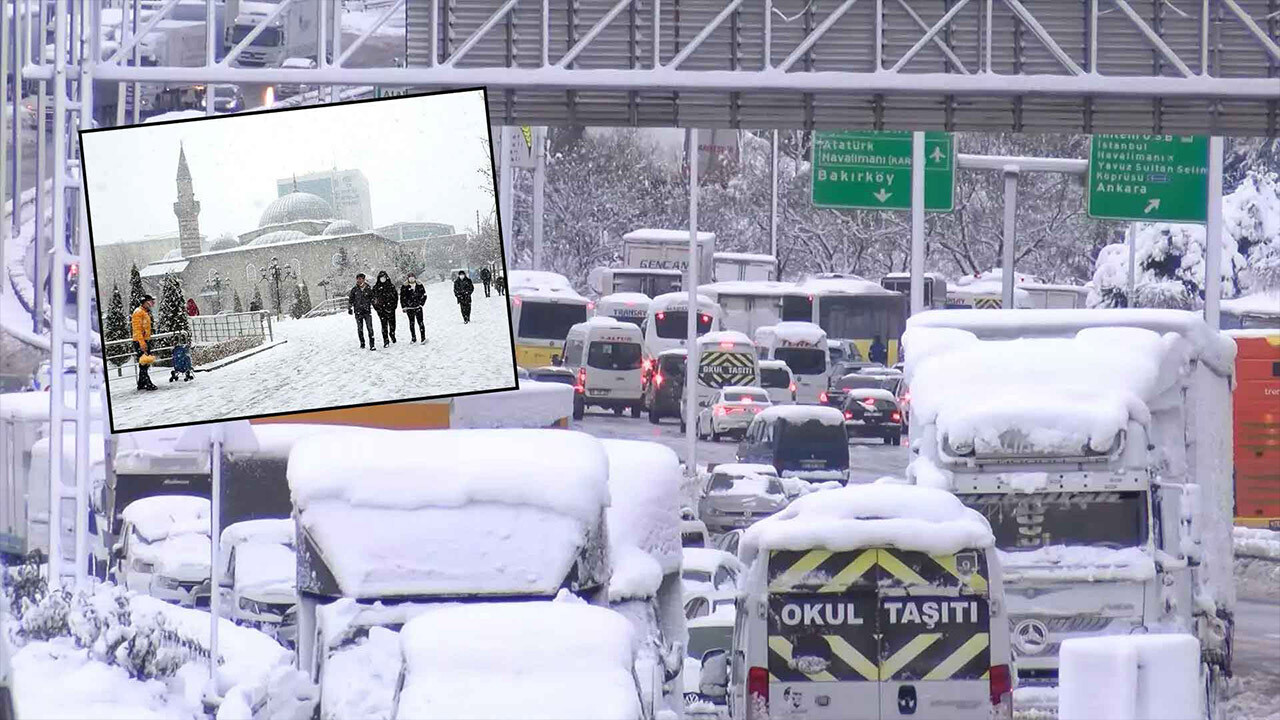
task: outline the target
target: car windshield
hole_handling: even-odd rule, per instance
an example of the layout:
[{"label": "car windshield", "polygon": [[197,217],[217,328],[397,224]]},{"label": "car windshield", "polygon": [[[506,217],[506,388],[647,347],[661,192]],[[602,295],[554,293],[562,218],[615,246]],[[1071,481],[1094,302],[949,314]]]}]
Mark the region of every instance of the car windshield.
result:
[{"label": "car windshield", "polygon": [[589,347],[587,361],[587,365],[592,368],[608,370],[634,370],[642,367],[642,352],[641,345],[637,343],[615,342],[592,342]]},{"label": "car windshield", "polygon": [[735,390],[731,391],[723,391],[722,395],[725,402],[766,402],[768,398],[767,394],[760,392],[754,392],[747,390]]},{"label": "car windshield", "polygon": [[555,340],[564,340],[572,326],[585,321],[587,316],[587,306],[573,303],[554,303],[531,301],[525,301],[521,304],[519,324],[517,335],[521,338]]},{"label": "car windshield", "polygon": [[686,581],[693,582],[710,583],[712,579],[711,573],[707,571],[693,570],[686,569],[682,571],[681,578]]},{"label": "car windshield", "polygon": [[1145,543],[1147,535],[1147,506],[1145,493],[1138,491],[1127,492],[1023,493],[988,493],[959,495],[962,502],[984,514],[990,523],[999,549],[1007,551],[1033,550],[1052,545],[1105,547],[1115,549],[1139,546]]},{"label": "car windshield", "polygon": [[826,355],[822,350],[809,348],[777,348],[774,352],[774,358],[785,362],[794,374],[801,375],[823,374],[826,370],[827,360]]},{"label": "car windshield", "polygon": [[708,650],[729,649],[732,645],[733,626],[729,625],[723,626],[712,625],[701,627],[693,627],[688,629],[688,641],[687,656],[699,660]]},{"label": "car windshield", "polygon": [[[670,339],[687,338],[687,327],[688,319],[687,312],[683,310],[662,311],[655,315],[655,330],[659,338]],[[710,332],[712,324],[711,314],[703,313],[698,315],[697,334],[702,335]]]},{"label": "car windshield", "polygon": [[659,366],[662,373],[670,375],[678,375],[683,373],[685,362],[684,356],[677,356],[673,357],[664,357],[660,359]]},{"label": "car windshield", "polygon": [[790,377],[787,371],[779,369],[767,369],[761,368],[761,383],[764,388],[789,388],[790,384]]}]

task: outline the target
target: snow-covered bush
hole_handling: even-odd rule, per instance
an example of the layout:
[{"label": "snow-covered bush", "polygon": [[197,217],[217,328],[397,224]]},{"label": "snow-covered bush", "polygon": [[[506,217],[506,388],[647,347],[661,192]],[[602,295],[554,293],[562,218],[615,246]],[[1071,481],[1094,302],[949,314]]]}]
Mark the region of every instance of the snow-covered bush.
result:
[{"label": "snow-covered bush", "polygon": [[262,345],[265,339],[263,336],[252,336],[231,339],[213,344],[193,348],[191,354],[192,363],[196,366],[204,365]]},{"label": "snow-covered bush", "polygon": [[47,593],[48,585],[40,570],[45,560],[43,554],[38,550],[34,550],[24,558],[23,563],[11,570],[6,569],[7,576],[3,584],[4,594],[7,599],[6,606],[11,613],[17,613],[24,601],[35,603],[42,599]]}]

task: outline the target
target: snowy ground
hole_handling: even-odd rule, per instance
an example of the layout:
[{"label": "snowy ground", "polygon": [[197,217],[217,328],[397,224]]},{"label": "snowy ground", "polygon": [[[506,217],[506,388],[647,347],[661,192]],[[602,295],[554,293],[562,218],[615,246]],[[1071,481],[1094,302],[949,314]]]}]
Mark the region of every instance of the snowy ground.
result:
[{"label": "snowy ground", "polygon": [[[473,301],[472,323],[464,325],[450,286],[443,283],[428,286],[424,318],[429,344],[411,344],[406,315],[397,312],[397,344],[371,352],[360,349],[353,318],[345,314],[282,322],[275,326],[275,336],[288,342],[214,371],[196,373],[194,381],[168,383],[168,368],[153,369],[152,378],[160,390],[144,394],[135,389],[133,377],[110,377],[107,385],[115,428],[128,429],[326,408],[514,387],[515,379],[507,304],[500,296],[486,298],[479,292]],[[372,320],[380,338],[377,315]]]}]

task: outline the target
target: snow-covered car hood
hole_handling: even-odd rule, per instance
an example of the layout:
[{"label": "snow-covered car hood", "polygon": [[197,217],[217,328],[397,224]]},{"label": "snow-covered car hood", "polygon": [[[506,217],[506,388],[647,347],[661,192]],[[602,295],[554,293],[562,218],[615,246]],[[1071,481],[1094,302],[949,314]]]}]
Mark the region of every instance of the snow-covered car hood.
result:
[{"label": "snow-covered car hood", "polygon": [[768,495],[721,493],[713,493],[704,497],[701,502],[701,507],[704,513],[708,509],[727,511],[773,512],[784,508],[787,504],[786,496],[779,495]]},{"label": "snow-covered car hood", "polygon": [[157,574],[182,581],[191,581],[204,580],[210,578],[211,556],[211,544],[208,536],[201,534],[185,534],[170,537],[149,547],[154,553]]},{"label": "snow-covered car hood", "polygon": [[236,547],[235,584],[239,593],[256,600],[264,600],[268,602],[282,602],[278,600],[266,600],[266,595],[276,596],[283,595],[291,598],[295,596],[297,568],[296,555],[292,549],[284,545],[266,542],[247,542]]}]

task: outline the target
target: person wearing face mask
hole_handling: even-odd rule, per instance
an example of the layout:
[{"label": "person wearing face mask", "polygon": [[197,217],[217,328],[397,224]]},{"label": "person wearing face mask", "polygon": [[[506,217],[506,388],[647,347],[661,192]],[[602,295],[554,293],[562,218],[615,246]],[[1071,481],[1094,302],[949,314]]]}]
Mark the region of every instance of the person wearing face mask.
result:
[{"label": "person wearing face mask", "polygon": [[467,275],[465,271],[460,270],[454,282],[454,293],[457,301],[465,324],[470,322],[472,299],[472,295],[474,292],[474,283]]},{"label": "person wearing face mask", "polygon": [[[414,274],[409,274],[404,285],[400,288],[400,305],[408,317],[408,323],[411,334],[411,343],[417,343],[417,334],[421,334],[422,342],[426,344],[425,328],[423,322],[423,308],[426,298],[425,287],[417,282]],[[415,331],[415,322],[417,327]]]},{"label": "person wearing face mask", "polygon": [[355,317],[358,335],[361,349],[365,348],[365,329],[367,328],[369,344],[369,350],[373,351],[377,347],[372,324],[371,311],[373,303],[373,296],[372,287],[368,285],[364,273],[359,273],[356,277],[356,284],[349,293],[348,313]]},{"label": "person wearing face mask", "polygon": [[396,341],[395,332],[396,319],[395,314],[398,303],[398,293],[387,272],[380,270],[373,288],[374,308],[379,316],[385,348]]}]

